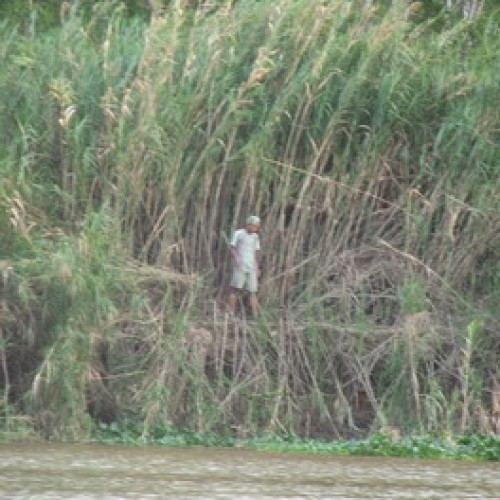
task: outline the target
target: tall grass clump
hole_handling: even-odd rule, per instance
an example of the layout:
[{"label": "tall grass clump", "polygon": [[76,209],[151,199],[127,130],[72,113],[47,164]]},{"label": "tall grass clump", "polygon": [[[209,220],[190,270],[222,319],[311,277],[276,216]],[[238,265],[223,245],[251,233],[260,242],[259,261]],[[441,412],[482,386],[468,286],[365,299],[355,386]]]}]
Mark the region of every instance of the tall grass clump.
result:
[{"label": "tall grass clump", "polygon": [[[498,432],[499,375],[497,366],[500,226],[498,112],[500,108],[498,10],[493,8],[466,22],[444,9],[429,13],[394,5],[278,0],[229,2],[153,4],[150,21],[130,15],[119,2],[98,3],[89,16],[75,4],[56,28],[27,36],[7,21],[0,25],[5,66],[0,75],[0,175],[0,264],[3,275],[0,320],[4,426],[13,425],[12,415],[25,415],[45,436],[81,436],[91,431],[92,421],[139,420],[145,432],[163,425],[247,436],[268,431],[340,438],[392,427],[408,432]],[[264,221],[262,236],[264,271],[259,294],[263,311],[253,322],[229,317],[222,306],[230,266],[224,237],[251,213],[259,213]]]}]

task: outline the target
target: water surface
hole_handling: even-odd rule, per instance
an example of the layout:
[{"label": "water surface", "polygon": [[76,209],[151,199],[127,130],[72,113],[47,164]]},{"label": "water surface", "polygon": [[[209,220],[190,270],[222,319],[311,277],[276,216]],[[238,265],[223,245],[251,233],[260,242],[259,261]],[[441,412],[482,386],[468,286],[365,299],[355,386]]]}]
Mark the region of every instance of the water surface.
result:
[{"label": "water surface", "polygon": [[374,498],[389,499],[411,498],[442,499],[500,498],[500,464],[480,462],[359,457],[329,457],[247,451],[242,449],[170,448],[63,444],[32,444],[0,444],[0,498],[5,499],[14,498],[51,499],[67,498],[84,499],[152,499],[166,498],[187,499],[199,498],[228,499]]}]

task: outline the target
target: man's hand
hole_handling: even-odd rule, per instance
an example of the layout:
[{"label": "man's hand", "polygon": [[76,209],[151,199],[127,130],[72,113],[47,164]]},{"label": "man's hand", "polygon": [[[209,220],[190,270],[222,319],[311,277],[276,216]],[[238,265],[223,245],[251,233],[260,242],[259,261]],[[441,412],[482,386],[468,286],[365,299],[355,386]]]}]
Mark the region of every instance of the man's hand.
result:
[{"label": "man's hand", "polygon": [[235,267],[239,267],[239,259],[237,254],[234,248],[232,247],[230,247],[230,252],[233,264]]}]

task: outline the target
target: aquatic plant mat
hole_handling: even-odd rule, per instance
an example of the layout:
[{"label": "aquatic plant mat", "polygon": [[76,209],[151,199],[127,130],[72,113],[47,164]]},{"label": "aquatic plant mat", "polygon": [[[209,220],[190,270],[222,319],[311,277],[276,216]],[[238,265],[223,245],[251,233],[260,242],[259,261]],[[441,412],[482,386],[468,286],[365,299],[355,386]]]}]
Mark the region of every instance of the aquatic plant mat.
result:
[{"label": "aquatic plant mat", "polygon": [[270,435],[258,438],[235,438],[218,436],[213,434],[201,434],[190,431],[182,431],[166,428],[158,428],[146,430],[143,426],[130,422],[123,422],[119,424],[101,424],[94,434],[94,439],[101,444],[121,444],[145,446],[189,447],[193,446],[216,447],[233,447],[276,452],[334,455],[352,455],[439,459],[445,458],[450,459],[500,461],[500,437],[479,435],[448,436],[441,434],[403,437],[380,433],[375,434],[365,439],[328,441],[303,439],[295,435]]}]

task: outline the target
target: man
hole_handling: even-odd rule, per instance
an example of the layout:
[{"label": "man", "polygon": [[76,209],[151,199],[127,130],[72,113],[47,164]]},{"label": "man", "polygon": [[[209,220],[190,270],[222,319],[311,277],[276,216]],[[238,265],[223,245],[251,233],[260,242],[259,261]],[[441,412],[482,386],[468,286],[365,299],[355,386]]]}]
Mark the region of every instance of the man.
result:
[{"label": "man", "polygon": [[249,292],[250,309],[253,315],[257,314],[258,304],[256,295],[258,288],[259,266],[260,241],[259,237],[260,225],[260,220],[258,216],[253,215],[247,219],[245,228],[236,230],[233,235],[230,245],[230,250],[233,266],[229,297],[229,307],[231,312],[235,315],[238,296],[244,290]]}]

